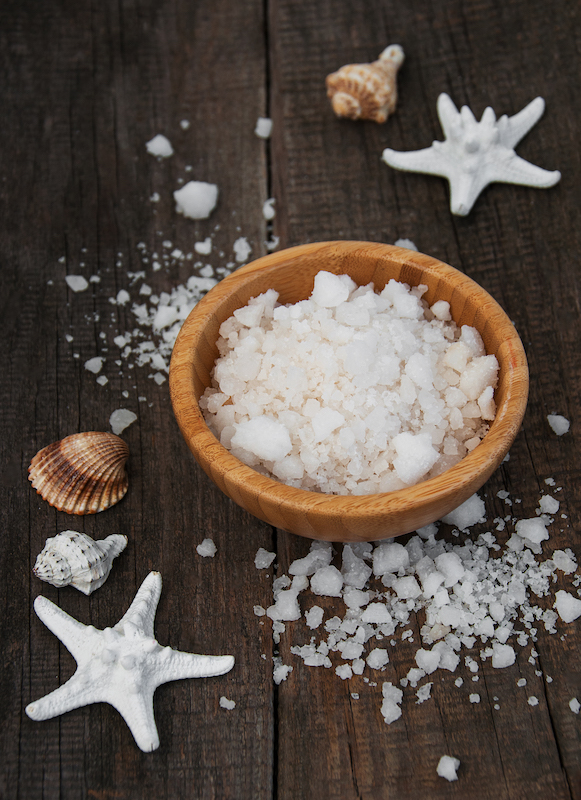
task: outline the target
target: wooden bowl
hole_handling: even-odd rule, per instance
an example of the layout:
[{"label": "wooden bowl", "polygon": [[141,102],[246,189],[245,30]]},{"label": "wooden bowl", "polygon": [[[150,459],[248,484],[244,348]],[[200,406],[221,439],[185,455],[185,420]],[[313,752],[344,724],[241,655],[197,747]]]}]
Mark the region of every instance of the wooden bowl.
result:
[{"label": "wooden bowl", "polygon": [[[269,524],[308,538],[332,541],[374,541],[411,532],[446,515],[479,489],[505,457],[520,427],[526,407],[528,391],[528,369],[523,346],[511,321],[492,297],[471,279],[445,263],[415,251],[377,243],[341,241],[302,245],[268,255],[237,270],[214,287],[190,313],[175,343],[170,368],[170,390],[174,412],[183,436],[199,464],[222,491],[244,509]],[[197,402],[211,382],[211,372],[218,353],[216,345],[220,324],[252,298],[272,287],[279,292],[279,303],[294,303],[311,295],[315,274],[322,269],[338,274],[347,273],[359,286],[373,282],[377,292],[392,278],[410,285],[426,284],[429,288],[424,297],[431,306],[436,300],[448,300],[454,322],[475,327],[481,334],[488,354],[495,354],[500,366],[496,395],[497,415],[483,441],[457,464],[440,475],[411,487],[387,493],[356,496],[338,496],[297,489],[260,474],[228,452],[208,429]]]}]

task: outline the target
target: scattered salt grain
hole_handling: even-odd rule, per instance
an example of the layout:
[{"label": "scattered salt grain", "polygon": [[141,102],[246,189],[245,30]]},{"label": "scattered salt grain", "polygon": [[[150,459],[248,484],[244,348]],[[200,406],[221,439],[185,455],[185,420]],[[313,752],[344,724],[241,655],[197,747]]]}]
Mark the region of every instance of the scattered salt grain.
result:
[{"label": "scattered salt grain", "polygon": [[563,622],[568,623],[572,622],[581,616],[581,599],[577,599],[571,594],[563,590],[558,590],[555,595],[555,601],[554,606],[556,609]]},{"label": "scattered salt grain", "polygon": [[181,214],[189,218],[196,219],[203,219],[208,218],[216,206],[218,197],[218,187],[214,184],[197,181],[190,181],[184,185],[181,189],[174,191],[173,195],[176,202],[176,211]]},{"label": "scattered salt grain", "polygon": [[276,213],[274,208],[275,200],[274,198],[270,198],[264,202],[262,210],[263,216],[265,220],[269,221],[275,218]]},{"label": "scattered salt grain", "polygon": [[548,415],[547,420],[554,433],[560,436],[568,432],[570,427],[570,423],[568,419],[561,415]]},{"label": "scattered salt grain", "polygon": [[184,130],[188,130],[190,127],[190,121],[186,119],[182,119],[179,124],[183,131]]},{"label": "scattered salt grain", "polygon": [[527,680],[524,678],[520,678],[517,682],[517,686],[521,688],[527,685]]},{"label": "scattered salt grain", "polygon": [[272,564],[276,557],[276,552],[270,552],[265,549],[261,547],[257,550],[254,561],[256,569],[266,569]]},{"label": "scattered salt grain", "polygon": [[581,704],[578,699],[574,697],[569,702],[569,706],[571,711],[575,714],[579,714],[581,710]]},{"label": "scattered salt grain", "polygon": [[70,289],[74,292],[79,292],[83,291],[87,289],[89,285],[88,281],[82,276],[78,275],[65,275],[65,280]]},{"label": "scattered salt grain", "polygon": [[254,132],[256,136],[263,139],[267,139],[270,137],[272,130],[272,120],[269,118],[259,117],[257,120]]},{"label": "scattered salt grain", "polygon": [[515,663],[516,658],[516,654],[513,647],[510,645],[501,644],[495,641],[492,648],[492,664],[493,668],[504,668]]},{"label": "scattered salt grain", "polygon": [[412,240],[405,238],[400,238],[395,241],[395,246],[401,247],[415,251],[419,250]]},{"label": "scattered salt grain", "polygon": [[305,620],[307,625],[310,629],[314,629],[318,628],[321,624],[324,616],[324,611],[321,607],[317,606],[312,606],[309,610],[305,615]]},{"label": "scattered salt grain", "polygon": [[442,518],[442,521],[448,524],[453,525],[464,531],[476,524],[486,520],[484,501],[475,493],[454,510]]},{"label": "scattered salt grain", "polygon": [[478,704],[482,701],[480,695],[476,693],[473,693],[469,695],[469,699],[470,703],[474,704]]},{"label": "scattered salt grain", "polygon": [[390,724],[400,718],[402,714],[401,705],[403,698],[403,691],[389,682],[384,682],[382,686],[382,692],[383,700],[381,708],[381,713],[386,724]]},{"label": "scattered salt grain", "polygon": [[445,755],[440,758],[437,767],[437,774],[449,781],[454,781],[458,779],[457,772],[460,765],[460,759]]},{"label": "scattered salt grain", "polygon": [[539,703],[539,699],[535,696],[529,696],[527,701],[529,705],[533,707],[538,705]]},{"label": "scattered salt grain", "polygon": [[232,710],[234,709],[236,705],[235,701],[228,699],[224,696],[221,696],[219,702],[220,707],[228,710]]},{"label": "scattered salt grain", "polygon": [[420,704],[431,698],[431,689],[433,684],[434,683],[430,682],[423,685],[417,690],[416,695],[418,699],[416,700],[416,704]]},{"label": "scattered salt grain", "polygon": [[146,148],[147,152],[159,158],[166,158],[172,156],[174,151],[169,140],[163,134],[158,134],[146,143]]},{"label": "scattered salt grain", "polygon": [[252,250],[252,249],[245,237],[240,237],[234,242],[233,249],[235,254],[236,262],[241,263],[246,262]]},{"label": "scattered salt grain", "polygon": [[198,554],[203,557],[214,557],[217,551],[217,547],[211,538],[206,538],[195,548]]},{"label": "scattered salt grain", "polygon": [[212,248],[212,241],[210,237],[207,237],[205,240],[194,243],[194,248],[195,252],[201,255],[210,255]]},{"label": "scattered salt grain", "polygon": [[102,357],[93,357],[85,362],[84,365],[85,369],[95,374],[97,374],[102,368],[104,360]]},{"label": "scattered salt grain", "polygon": [[108,382],[108,378],[104,375],[100,375],[96,380],[97,384],[101,385],[102,386],[106,385]]},{"label": "scattered salt grain", "polygon": [[382,669],[389,661],[389,656],[387,650],[377,647],[370,651],[370,652],[366,659],[367,665],[373,669]]},{"label": "scattered salt grain", "polygon": [[336,567],[330,565],[319,568],[313,575],[311,579],[311,589],[314,594],[326,596],[340,596],[343,585],[343,577],[341,573]]},{"label": "scattered salt grain", "polygon": [[287,679],[288,675],[292,672],[293,668],[292,666],[280,664],[276,664],[273,670],[273,679],[275,684],[278,685],[283,681]]},{"label": "scattered salt grain", "polygon": [[109,423],[114,434],[118,435],[122,432],[137,419],[137,415],[129,410],[128,409],[120,408],[112,412],[109,419]]}]

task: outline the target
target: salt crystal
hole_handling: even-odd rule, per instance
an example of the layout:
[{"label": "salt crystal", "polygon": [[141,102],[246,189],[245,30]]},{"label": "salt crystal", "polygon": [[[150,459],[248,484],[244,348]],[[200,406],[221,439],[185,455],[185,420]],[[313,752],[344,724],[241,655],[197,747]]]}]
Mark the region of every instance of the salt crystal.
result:
[{"label": "salt crystal", "polygon": [[571,594],[563,590],[558,590],[555,595],[555,601],[554,606],[556,609],[563,622],[568,623],[572,622],[581,616],[581,599],[576,598]]},{"label": "salt crystal", "polygon": [[321,624],[323,619],[324,612],[322,608],[318,606],[313,606],[305,615],[305,620],[307,625],[310,629],[314,629],[318,628]]},{"label": "salt crystal", "polygon": [[560,436],[568,432],[570,427],[570,423],[568,419],[561,415],[548,415],[547,419],[550,426],[555,433]]},{"label": "salt crystal", "polygon": [[219,702],[220,707],[228,710],[232,710],[234,709],[236,705],[235,701],[228,699],[224,696],[221,696]]},{"label": "salt crystal", "polygon": [[418,689],[416,693],[417,699],[416,704],[420,704],[424,702],[429,699],[430,699],[431,695],[431,689],[433,684],[434,683],[430,682],[425,684]]},{"label": "salt crystal", "polygon": [[370,651],[366,659],[367,665],[373,669],[382,669],[389,661],[389,656],[386,649],[376,647]]},{"label": "salt crystal", "polygon": [[189,218],[196,219],[204,219],[209,217],[216,205],[218,197],[218,187],[214,184],[197,181],[190,181],[184,185],[181,189],[174,191],[173,195],[176,202],[176,211]]},{"label": "salt crystal", "polygon": [[436,462],[439,456],[438,451],[433,447],[430,433],[423,433],[413,434],[407,431],[396,435],[391,442],[397,453],[393,463],[398,476],[405,484],[412,485],[416,483],[428,473]]},{"label": "salt crystal", "polygon": [[460,759],[445,755],[440,758],[437,767],[437,774],[449,781],[454,781],[458,779],[457,772],[460,765]]},{"label": "salt crystal", "polygon": [[574,573],[577,567],[577,563],[572,551],[555,550],[552,555],[551,558],[557,568],[566,574]]},{"label": "salt crystal", "polygon": [[527,701],[530,706],[536,706],[540,703],[539,702],[538,698],[535,696],[529,696],[528,700]]},{"label": "salt crystal", "polygon": [[180,127],[184,130],[188,130],[190,126],[190,121],[186,119],[184,119],[180,121]]},{"label": "salt crystal", "polygon": [[412,240],[405,238],[399,238],[394,243],[395,246],[417,251],[418,249]]},{"label": "salt crystal", "polygon": [[475,494],[451,512],[442,518],[443,522],[458,527],[460,530],[465,531],[477,523],[484,522],[486,518],[484,501],[476,494]]},{"label": "salt crystal", "polygon": [[470,703],[475,704],[479,704],[481,700],[481,699],[480,695],[476,693],[473,693],[469,695],[469,699]]},{"label": "salt crystal", "polygon": [[281,423],[267,417],[262,416],[251,419],[247,421],[235,424],[235,432],[231,440],[232,447],[245,450],[266,461],[278,461],[288,454],[292,448],[291,440],[287,428]]},{"label": "salt crystal", "polygon": [[163,134],[158,134],[146,143],[146,148],[147,152],[159,158],[166,158],[172,156],[174,151],[169,140]]},{"label": "salt crystal", "polygon": [[436,670],[440,662],[440,653],[436,650],[431,650],[419,649],[415,655],[415,660],[419,668],[421,668],[426,674],[430,674]]},{"label": "salt crystal", "polygon": [[350,292],[354,287],[353,281],[348,282],[342,279],[343,276],[339,276],[323,270],[316,274],[311,299],[316,305],[327,308],[336,307],[347,300]]},{"label": "salt crystal", "polygon": [[212,248],[212,241],[210,237],[207,237],[205,240],[194,243],[194,249],[196,253],[203,255],[210,255]]},{"label": "salt crystal", "polygon": [[264,202],[262,210],[263,216],[265,220],[269,221],[275,218],[276,213],[274,208],[275,200],[274,198],[270,198]]},{"label": "salt crystal", "polygon": [[254,561],[256,569],[265,569],[269,567],[276,558],[276,552],[270,552],[265,549],[261,547],[257,550]]},{"label": "salt crystal", "polygon": [[571,711],[575,714],[579,714],[581,710],[581,704],[578,699],[574,697],[569,702],[569,706]]},{"label": "salt crystal", "polygon": [[106,385],[108,382],[108,378],[104,375],[100,375],[96,380],[97,383],[102,386]]},{"label": "salt crystal", "polygon": [[267,139],[270,137],[272,130],[272,121],[270,118],[260,117],[257,120],[254,132],[256,136],[263,139]]},{"label": "salt crystal", "polygon": [[421,590],[416,580],[413,576],[404,577],[395,579],[393,583],[393,588],[400,599],[415,599],[421,595]]},{"label": "salt crystal", "polygon": [[89,285],[88,281],[82,276],[78,275],[65,275],[65,280],[70,289],[74,292],[79,292],[83,291],[87,289]]},{"label": "salt crystal", "polygon": [[112,412],[109,419],[109,423],[114,434],[118,435],[137,419],[137,415],[128,409],[120,408]]},{"label": "salt crystal", "polygon": [[290,673],[294,667],[286,665],[280,664],[275,666],[273,670],[273,679],[275,684],[279,685],[283,681],[285,681]]},{"label": "salt crystal", "polygon": [[492,649],[492,664],[493,668],[503,668],[513,665],[516,659],[516,654],[512,646],[494,642]]},{"label": "salt crystal", "polygon": [[85,369],[95,374],[97,374],[102,368],[104,360],[102,357],[93,357],[85,362],[84,365]]},{"label": "salt crystal", "polygon": [[233,249],[235,254],[236,262],[241,263],[246,262],[252,250],[252,249],[245,237],[240,237],[234,242]]},{"label": "salt crystal", "polygon": [[335,671],[338,676],[344,680],[350,679],[353,674],[351,666],[347,664],[343,664],[336,667]]},{"label": "salt crystal", "polygon": [[198,554],[203,557],[214,557],[217,551],[216,545],[211,538],[206,538],[195,548]]},{"label": "salt crystal", "polygon": [[516,532],[519,536],[536,545],[550,537],[546,528],[547,521],[540,518],[532,518],[518,521],[515,526]]},{"label": "salt crystal", "polygon": [[343,577],[341,573],[336,567],[330,565],[319,568],[314,574],[311,579],[311,589],[315,595],[334,596],[340,596],[343,583]]},{"label": "salt crystal", "polygon": [[380,577],[386,573],[396,573],[402,568],[408,567],[409,561],[409,554],[406,548],[400,543],[388,543],[386,544],[381,544],[374,549],[373,556],[373,574]]},{"label": "salt crystal", "polygon": [[403,693],[399,688],[394,686],[391,682],[384,682],[382,688],[383,702],[381,708],[382,715],[386,724],[390,724],[400,718],[402,714],[400,706],[403,698]]}]

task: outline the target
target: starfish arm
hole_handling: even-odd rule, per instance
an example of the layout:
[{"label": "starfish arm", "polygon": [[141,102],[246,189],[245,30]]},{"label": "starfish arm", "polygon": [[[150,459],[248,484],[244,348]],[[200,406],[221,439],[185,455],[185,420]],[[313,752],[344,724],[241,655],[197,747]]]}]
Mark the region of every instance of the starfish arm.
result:
[{"label": "starfish arm", "polygon": [[513,149],[538,121],[544,112],[545,106],[545,100],[541,97],[537,97],[518,113],[509,118],[505,118],[506,122],[501,127],[501,139],[503,144],[508,148]]},{"label": "starfish arm", "polygon": [[154,689],[143,688],[138,692],[116,693],[107,700],[123,717],[140,749],[145,752],[151,752],[159,747],[159,737],[154,717],[153,696]]},{"label": "starfish arm", "polygon": [[210,677],[224,674],[231,670],[235,662],[234,657],[230,655],[220,656],[213,656],[201,655],[172,650],[171,648],[163,648],[156,660],[155,682],[157,686],[170,681],[188,678]]},{"label": "starfish arm", "polygon": [[549,171],[535,165],[518,156],[514,153],[511,158],[505,161],[489,164],[486,171],[488,179],[487,183],[495,182],[508,183],[539,188],[548,188],[555,185],[561,179],[561,173],[557,171]]},{"label": "starfish arm", "polygon": [[447,93],[441,93],[437,100],[437,111],[439,120],[446,139],[453,138],[461,120],[460,114],[452,100]]},{"label": "starfish arm", "polygon": [[396,151],[386,148],[383,152],[382,159],[385,163],[394,168],[405,171],[418,172],[448,178],[448,165],[446,160],[436,150],[433,145],[431,147],[416,151],[405,151],[407,152]]},{"label": "starfish arm", "polygon": [[471,210],[479,195],[486,186],[488,182],[479,178],[478,174],[475,175],[463,173],[459,173],[450,180],[450,209],[453,214],[461,216],[466,216]]},{"label": "starfish arm", "polygon": [[87,653],[90,649],[90,640],[95,629],[90,626],[86,626],[73,618],[45,597],[39,595],[34,602],[34,608],[39,618],[49,629],[67,648],[79,664],[87,660]]},{"label": "starfish arm", "polygon": [[88,685],[84,678],[79,676],[78,670],[68,681],[49,694],[29,704],[25,710],[30,718],[37,721],[46,720],[78,708],[98,702],[102,702],[104,698],[98,688]]},{"label": "starfish arm", "polygon": [[155,614],[161,593],[162,582],[160,573],[152,571],[144,580],[128,610],[122,618],[113,628],[122,631],[127,623],[132,627],[142,630],[147,637],[154,638],[154,622]]}]

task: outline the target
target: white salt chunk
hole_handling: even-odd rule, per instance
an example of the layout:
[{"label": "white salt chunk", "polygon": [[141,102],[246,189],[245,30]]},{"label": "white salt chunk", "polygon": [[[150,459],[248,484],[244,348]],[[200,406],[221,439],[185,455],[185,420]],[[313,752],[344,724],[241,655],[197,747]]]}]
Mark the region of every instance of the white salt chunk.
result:
[{"label": "white salt chunk", "polygon": [[275,684],[279,685],[283,681],[287,679],[288,675],[292,672],[293,668],[292,666],[280,664],[276,666],[273,670],[273,679]]},{"label": "white salt chunk", "polygon": [[555,433],[560,436],[568,432],[570,427],[570,423],[568,419],[561,415],[548,415],[547,419],[550,426]]},{"label": "white salt chunk", "polygon": [[441,519],[443,522],[455,526],[461,530],[466,531],[472,526],[486,520],[485,505],[484,501],[476,494],[475,494],[451,512]]},{"label": "white salt chunk", "polygon": [[96,380],[97,383],[102,386],[106,385],[108,382],[108,378],[104,375],[100,375]]},{"label": "white salt chunk", "polygon": [[361,621],[364,623],[380,625],[387,624],[392,621],[392,617],[386,606],[383,603],[375,602],[369,604],[361,616]]},{"label": "white salt chunk", "polygon": [[310,629],[314,629],[318,628],[321,624],[323,619],[324,611],[321,607],[317,606],[313,606],[305,615],[305,620],[307,625]]},{"label": "white salt chunk", "polygon": [[289,432],[283,424],[267,417],[261,416],[234,425],[235,432],[231,440],[232,447],[242,449],[266,461],[277,461],[288,455],[292,448]]},{"label": "white salt chunk", "polygon": [[392,543],[382,544],[376,547],[373,552],[373,574],[380,577],[386,573],[397,573],[400,569],[408,567],[409,561],[409,552],[402,544],[393,542]]},{"label": "white salt chunk", "polygon": [[219,702],[220,707],[228,710],[232,710],[234,709],[236,705],[235,701],[229,699],[224,696],[221,696]]},{"label": "white salt chunk", "polygon": [[80,292],[85,290],[89,287],[89,283],[83,276],[77,275],[65,275],[65,280],[70,289],[74,292]]},{"label": "white salt chunk", "polygon": [[341,573],[336,567],[330,565],[319,568],[311,578],[311,589],[315,595],[333,596],[340,597],[343,585],[343,577]]},{"label": "white salt chunk", "polygon": [[394,244],[396,246],[416,251],[419,250],[412,240],[405,238],[400,238],[395,241]]},{"label": "white salt chunk", "polygon": [[217,551],[217,547],[211,538],[206,538],[195,548],[198,554],[203,557],[214,557]]},{"label": "white salt chunk", "polygon": [[530,706],[537,706],[539,703],[538,697],[534,696],[529,696],[527,701]]},{"label": "white salt chunk", "polygon": [[426,674],[430,674],[438,668],[440,661],[440,653],[436,650],[431,650],[419,649],[415,655],[415,660],[419,668],[423,670]]},{"label": "white salt chunk", "polygon": [[393,588],[400,599],[416,599],[422,592],[416,580],[413,576],[408,576],[406,577],[398,578],[393,581]]},{"label": "white salt chunk", "polygon": [[405,484],[412,485],[420,481],[430,470],[438,460],[439,454],[432,444],[430,433],[423,433],[413,434],[407,431],[396,435],[392,440],[392,445],[398,454],[393,463],[398,476]]},{"label": "white salt chunk", "polygon": [[109,423],[114,434],[118,435],[137,419],[137,415],[128,409],[120,408],[112,412],[109,419]]},{"label": "white salt chunk", "polygon": [[511,645],[501,644],[494,641],[492,649],[492,664],[493,668],[503,668],[513,665],[516,659],[516,653]]},{"label": "white salt chunk", "polygon": [[260,117],[257,120],[254,132],[256,136],[263,139],[267,139],[270,137],[272,130],[272,121],[270,118]]},{"label": "white salt chunk", "polygon": [[181,189],[174,191],[173,195],[176,202],[176,211],[181,214],[189,218],[196,219],[203,219],[208,218],[216,206],[218,197],[218,187],[214,184],[197,181],[190,181],[184,185]]},{"label": "white salt chunk", "polygon": [[353,674],[351,666],[347,664],[343,664],[336,667],[335,671],[338,676],[344,680],[350,679]]},{"label": "white salt chunk", "polygon": [[552,555],[551,558],[557,568],[566,574],[570,574],[574,573],[577,567],[577,563],[572,551],[555,550]]},{"label": "white salt chunk", "polygon": [[478,704],[481,700],[480,695],[476,693],[473,693],[469,695],[469,699],[470,703],[474,704]]},{"label": "white salt chunk", "polygon": [[166,158],[172,156],[174,151],[170,142],[164,135],[158,134],[146,143],[146,148],[147,152],[159,158]]},{"label": "white salt chunk", "polygon": [[275,198],[270,198],[264,202],[262,210],[263,216],[265,220],[269,221],[275,218],[276,212],[274,206],[275,202]]},{"label": "white salt chunk", "polygon": [[205,240],[194,243],[194,248],[195,252],[201,255],[210,255],[212,248],[212,241],[210,237],[207,237]]},{"label": "white salt chunk", "polygon": [[559,501],[555,498],[549,495],[544,495],[540,498],[539,505],[540,511],[544,514],[556,514],[560,506]]},{"label": "white salt chunk", "polygon": [[383,700],[381,708],[382,715],[386,724],[390,724],[400,718],[402,714],[400,706],[403,698],[403,694],[402,690],[395,686],[390,682],[384,682],[382,686],[382,692]]},{"label": "white salt chunk", "polygon": [[85,369],[95,374],[97,374],[102,368],[104,360],[102,357],[93,357],[85,362],[84,365]]},{"label": "white salt chunk", "polygon": [[546,521],[540,518],[531,518],[517,521],[515,528],[517,534],[521,537],[536,545],[550,537],[546,527],[547,523]]},{"label": "white salt chunk", "polygon": [[575,714],[579,714],[581,710],[581,704],[578,699],[574,697],[569,702],[569,706],[571,711]]},{"label": "white salt chunk", "polygon": [[458,779],[457,772],[460,765],[460,759],[445,755],[440,758],[437,767],[437,774],[449,781],[454,781]]},{"label": "white salt chunk", "polygon": [[386,649],[376,647],[370,651],[366,659],[367,665],[373,669],[382,669],[389,661],[389,656]]},{"label": "white salt chunk", "polygon": [[563,590],[556,591],[554,606],[564,623],[571,623],[581,616],[581,599],[576,598],[571,594]]},{"label": "white salt chunk", "polygon": [[265,549],[261,547],[257,550],[254,561],[256,569],[266,569],[272,564],[276,557],[276,552],[270,552]]},{"label": "white salt chunk", "polygon": [[316,274],[311,299],[316,305],[327,308],[332,308],[337,306],[344,302],[348,299],[350,292],[355,286],[352,281],[349,283],[341,278],[348,276],[339,276],[323,270]]},{"label": "white salt chunk", "polygon": [[235,254],[236,262],[241,263],[247,261],[252,249],[250,245],[245,237],[240,237],[234,241],[233,249]]}]

